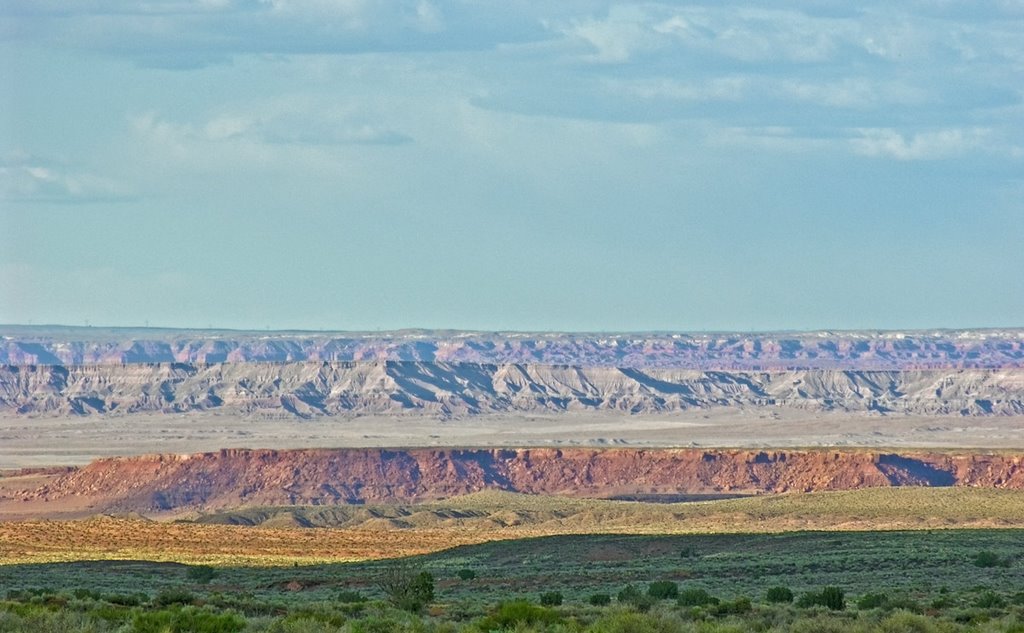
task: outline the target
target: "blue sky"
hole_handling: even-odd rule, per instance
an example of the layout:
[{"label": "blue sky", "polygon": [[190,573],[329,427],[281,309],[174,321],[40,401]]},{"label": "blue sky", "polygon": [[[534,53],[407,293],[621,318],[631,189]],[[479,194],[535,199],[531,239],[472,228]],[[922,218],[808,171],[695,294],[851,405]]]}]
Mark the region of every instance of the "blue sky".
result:
[{"label": "blue sky", "polygon": [[1024,326],[1024,5],[1020,1],[863,3],[856,9],[814,0],[773,3],[438,2],[155,0],[145,2],[4,0],[0,10],[0,322],[260,328],[360,329],[422,327],[538,330],[677,330]]}]

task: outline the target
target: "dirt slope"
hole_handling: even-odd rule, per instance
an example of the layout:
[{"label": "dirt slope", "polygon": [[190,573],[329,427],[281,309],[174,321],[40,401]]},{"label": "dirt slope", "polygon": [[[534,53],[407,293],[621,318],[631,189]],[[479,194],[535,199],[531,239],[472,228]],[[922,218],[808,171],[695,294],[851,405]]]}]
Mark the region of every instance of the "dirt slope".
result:
[{"label": "dirt slope", "polygon": [[129,414],[143,412],[168,413],[213,410],[227,413],[301,417],[362,414],[425,413],[443,417],[498,413],[546,413],[568,411],[614,411],[626,413],[654,413],[717,408],[780,407],[811,411],[874,412],[908,415],[1024,415],[1024,369],[922,370],[893,371],[811,370],[779,372],[717,371],[538,365],[369,361],[263,363],[0,366],[0,411],[31,415]]},{"label": "dirt slope", "polygon": [[60,476],[38,490],[11,493],[6,505],[31,502],[68,503],[98,511],[159,511],[220,508],[245,505],[336,504],[421,501],[455,496],[490,489],[536,494],[603,497],[640,493],[770,492],[836,490],[891,486],[971,486],[1024,489],[1024,459],[1019,455],[992,454],[882,453],[863,451],[808,451],[577,449],[417,449],[399,450],[355,449],[283,451],[233,449],[193,455],[156,455],[98,460],[83,468]]}]

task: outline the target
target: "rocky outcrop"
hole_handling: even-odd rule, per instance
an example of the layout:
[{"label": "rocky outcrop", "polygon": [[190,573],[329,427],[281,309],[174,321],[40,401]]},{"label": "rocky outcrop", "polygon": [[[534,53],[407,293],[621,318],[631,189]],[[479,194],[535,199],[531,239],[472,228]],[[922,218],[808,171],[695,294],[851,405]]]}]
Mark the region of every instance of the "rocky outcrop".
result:
[{"label": "rocky outcrop", "polygon": [[158,455],[103,459],[59,477],[39,490],[20,493],[23,498],[58,503],[69,498],[91,499],[95,511],[157,511],[235,507],[242,505],[347,504],[433,500],[490,489],[527,493],[598,497],[634,494],[694,494],[840,490],[888,486],[971,486],[1024,489],[1024,458],[1020,455],[995,454],[885,453],[862,451],[782,451],[659,449],[573,449],[354,449],[281,451],[236,449],[192,455]]},{"label": "rocky outcrop", "polygon": [[967,368],[1024,368],[1024,329],[977,330],[747,333],[495,333],[416,330],[378,333],[261,332],[111,328],[74,328],[47,326],[3,326],[0,330],[0,365],[87,365],[92,364],[270,362],[326,361],[332,362],[377,360],[485,364],[566,364],[590,367],[675,368],[710,370],[850,369],[855,370]]},{"label": "rocky outcrop", "polygon": [[872,412],[914,415],[1024,415],[1024,370],[974,370],[741,372],[530,365],[373,361],[367,362],[196,364],[178,363],[75,366],[0,366],[0,411],[37,415],[130,414],[140,412],[183,412],[212,409],[228,413],[297,416],[422,413],[444,417],[499,413],[534,413],[602,410],[629,413],[652,413],[723,407],[785,407],[813,411]]}]

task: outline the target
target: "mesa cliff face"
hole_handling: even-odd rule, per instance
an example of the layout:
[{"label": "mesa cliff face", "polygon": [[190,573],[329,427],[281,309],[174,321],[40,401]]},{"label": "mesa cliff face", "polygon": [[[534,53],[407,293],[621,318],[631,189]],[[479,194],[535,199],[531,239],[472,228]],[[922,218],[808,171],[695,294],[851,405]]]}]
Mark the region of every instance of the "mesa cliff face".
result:
[{"label": "mesa cliff face", "polygon": [[626,413],[652,413],[715,408],[779,407],[813,411],[874,412],[907,415],[1024,415],[1024,370],[811,370],[764,372],[549,365],[370,361],[362,362],[229,363],[207,364],[176,363],[68,366],[56,365],[0,366],[0,411],[28,415],[132,414],[142,412],[177,413],[209,409],[238,415],[308,416],[421,413],[443,417],[498,413],[544,413],[570,411],[616,411]]},{"label": "mesa cliff face", "polygon": [[1024,489],[1024,460],[1021,455],[909,453],[894,454],[863,451],[775,451],[664,449],[406,449],[323,449],[286,451],[233,449],[193,455],[158,455],[103,459],[59,477],[39,490],[20,493],[23,498],[56,502],[66,499],[91,500],[94,511],[156,511],[223,508],[244,505],[337,504],[426,501],[491,489],[525,493],[599,497],[638,493],[681,494],[841,490],[885,486],[971,486]]}]

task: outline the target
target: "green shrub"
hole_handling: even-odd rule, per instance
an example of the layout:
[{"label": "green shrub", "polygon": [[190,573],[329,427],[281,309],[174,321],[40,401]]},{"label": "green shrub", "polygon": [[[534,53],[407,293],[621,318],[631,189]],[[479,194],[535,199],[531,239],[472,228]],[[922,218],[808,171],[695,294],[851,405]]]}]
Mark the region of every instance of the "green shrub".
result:
[{"label": "green shrub", "polygon": [[863,610],[878,608],[888,605],[888,597],[886,594],[878,593],[868,593],[859,598],[856,603],[857,608]]},{"label": "green shrub", "polygon": [[560,606],[563,602],[563,596],[560,592],[554,591],[542,593],[540,599],[540,604],[547,607],[556,606]]},{"label": "green shrub", "polygon": [[589,596],[587,600],[590,605],[597,606],[605,606],[611,604],[611,595],[604,593],[596,593]]},{"label": "green shrub", "polygon": [[217,571],[211,566],[202,565],[198,566],[192,566],[188,568],[186,575],[188,579],[198,584],[208,584],[218,575]]},{"label": "green shrub", "polygon": [[954,604],[952,599],[949,596],[943,595],[934,599],[930,602],[929,607],[936,610],[945,609],[950,607]]},{"label": "green shrub", "polygon": [[966,610],[958,611],[953,614],[953,620],[958,623],[965,624],[979,624],[987,622],[991,619],[988,613],[984,610],[973,608]]},{"label": "green shrub", "polygon": [[306,622],[314,621],[334,627],[340,627],[345,624],[347,619],[341,614],[322,606],[306,606],[293,611],[283,618],[283,622],[291,622],[299,620]]},{"label": "green shrub", "polygon": [[729,601],[723,601],[713,607],[716,615],[740,615],[748,613],[752,610],[752,604],[749,598],[741,596]]},{"label": "green shrub", "polygon": [[246,620],[239,615],[231,612],[223,613],[215,613],[192,607],[186,607],[136,613],[131,629],[132,633],[238,633],[246,628]]},{"label": "green shrub", "polygon": [[500,603],[495,612],[477,622],[478,628],[484,631],[501,630],[512,628],[523,625],[554,624],[560,621],[561,617],[558,612],[546,607],[536,605],[524,600]]},{"label": "green shrub", "polygon": [[621,603],[630,603],[642,597],[642,594],[639,589],[632,585],[628,585],[617,593],[617,601]]},{"label": "green shrub", "polygon": [[[630,612],[619,612],[607,614],[595,622],[587,629],[588,633],[674,633],[680,630],[676,627],[669,626],[648,615]],[[714,633],[710,631],[706,633]]]},{"label": "green shrub", "polygon": [[150,598],[145,594],[110,594],[103,597],[103,599],[110,604],[129,607],[138,606]]},{"label": "green shrub", "polygon": [[653,599],[657,600],[676,599],[679,594],[679,589],[677,583],[670,581],[656,581],[649,584],[647,591],[647,595]]},{"label": "green shrub", "polygon": [[366,602],[367,598],[360,592],[355,590],[349,590],[345,589],[338,592],[335,599],[341,603],[349,604]]},{"label": "green shrub", "polygon": [[923,609],[919,602],[907,596],[895,596],[889,598],[883,606],[886,610],[901,610],[919,614],[923,613]]},{"label": "green shrub", "polygon": [[974,605],[979,608],[999,608],[1004,607],[1006,603],[1002,596],[992,591],[985,591],[976,598]]},{"label": "green shrub", "polygon": [[88,599],[96,601],[102,600],[102,594],[98,591],[80,588],[73,590],[73,594],[76,599],[82,600],[86,600]]},{"label": "green shrub", "polygon": [[973,565],[984,568],[1001,567],[1009,567],[1010,563],[1009,559],[1002,558],[995,553],[990,551],[981,551],[976,554],[973,560]]},{"label": "green shrub", "polygon": [[[266,633],[339,633],[339,628],[333,625],[314,619],[303,617],[295,618],[287,617],[274,621],[267,630],[266,628]],[[347,629],[351,631],[354,629]]]},{"label": "green shrub", "polygon": [[392,605],[399,609],[411,612],[419,612],[430,602],[434,599],[434,578],[429,572],[416,570],[406,566],[397,566],[386,569],[378,580],[378,586],[385,594]]},{"label": "green shrub", "polygon": [[[120,625],[126,623],[133,618],[133,611],[126,608],[109,604],[101,604],[88,609],[89,616],[106,622]],[[3,630],[1,626],[0,630]]]},{"label": "green shrub", "polygon": [[196,597],[192,593],[182,588],[170,588],[160,591],[153,599],[153,605],[159,607],[165,607],[175,605],[185,605],[194,604]]},{"label": "green shrub", "polygon": [[934,621],[925,617],[907,612],[898,611],[887,617],[879,623],[879,629],[880,633],[932,633],[937,630]]},{"label": "green shrub", "polygon": [[628,605],[637,610],[643,612],[649,610],[653,605],[655,600],[644,594],[637,588],[632,585],[628,585],[618,593],[617,598],[618,602]]},{"label": "green shrub", "polygon": [[796,606],[800,608],[809,608],[818,605],[819,594],[815,592],[807,592],[796,598]]},{"label": "green shrub", "polygon": [[719,599],[710,595],[704,588],[688,588],[679,592],[677,603],[680,606],[702,606],[715,604],[719,604]]},{"label": "green shrub", "polygon": [[845,597],[842,589],[834,586],[827,586],[822,589],[821,594],[822,605],[832,610],[841,610],[845,609]]},{"label": "green shrub", "polygon": [[768,589],[766,596],[767,603],[791,603],[794,598],[794,594],[788,587],[780,586],[776,586]]},{"label": "green shrub", "polygon": [[[28,609],[23,613],[5,612],[0,610],[0,631],[7,633],[90,633],[111,630],[102,623],[93,618],[90,614],[67,610],[54,611],[47,609]],[[18,605],[24,607],[28,605]]]},{"label": "green shrub", "polygon": [[832,610],[841,610],[845,609],[845,604],[844,593],[841,588],[832,586],[826,586],[819,592],[810,592],[803,594],[797,602],[797,606],[804,608],[815,606],[822,606]]},{"label": "green shrub", "polygon": [[467,581],[475,579],[477,574],[474,570],[466,568],[460,569],[457,573],[458,578],[463,581]]},{"label": "green shrub", "polygon": [[390,618],[378,616],[373,616],[362,620],[351,622],[348,630],[352,633],[394,633],[397,631],[409,630],[400,623]]}]

